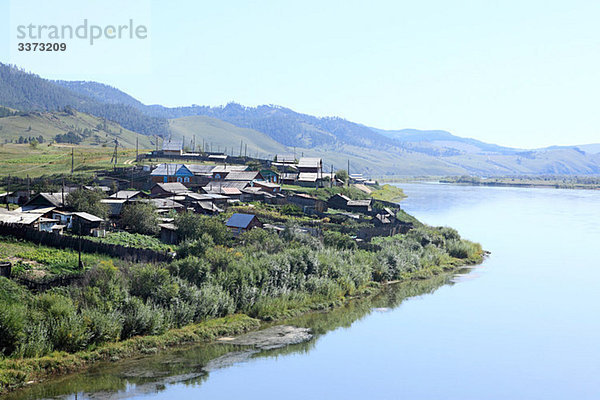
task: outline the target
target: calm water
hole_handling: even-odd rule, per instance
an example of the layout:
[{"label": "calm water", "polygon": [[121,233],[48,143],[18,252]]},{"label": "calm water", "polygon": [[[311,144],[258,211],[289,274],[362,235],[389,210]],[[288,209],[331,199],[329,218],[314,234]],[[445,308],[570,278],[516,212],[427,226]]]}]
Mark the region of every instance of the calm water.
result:
[{"label": "calm water", "polygon": [[[541,189],[463,187],[433,184],[400,184],[409,196],[402,204],[405,209],[428,224],[455,226],[463,236],[480,242],[492,254],[483,265],[451,280],[441,277],[434,282],[413,284],[388,292],[369,303],[356,303],[334,313],[309,315],[293,322],[312,327],[318,334],[315,341],[235,362],[209,362],[233,349],[217,345],[204,346],[106,367],[20,393],[20,399],[79,392],[78,397],[135,397],[147,399],[265,399],[477,399],[600,399],[600,387],[600,191],[580,191]],[[418,297],[403,298],[425,292]]]}]

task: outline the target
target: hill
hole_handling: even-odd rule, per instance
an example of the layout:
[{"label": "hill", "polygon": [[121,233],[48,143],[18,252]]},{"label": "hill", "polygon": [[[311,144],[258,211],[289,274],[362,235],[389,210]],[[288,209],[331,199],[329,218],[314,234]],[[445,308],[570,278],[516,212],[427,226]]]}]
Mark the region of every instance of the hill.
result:
[{"label": "hill", "polygon": [[121,147],[128,148],[135,148],[137,138],[140,149],[154,148],[154,142],[150,137],[138,134],[122,127],[114,122],[106,120],[68,108],[66,111],[42,112],[37,111],[25,112],[20,112],[15,115],[0,117],[0,142],[18,142],[20,138],[41,137],[47,142],[55,140],[57,135],[65,135],[71,133],[77,137],[78,144],[83,145],[107,146],[112,147],[116,138],[119,142]]},{"label": "hill", "polygon": [[69,89],[63,86],[12,66],[0,63],[0,105],[22,111],[58,111],[71,107],[83,112],[118,123],[128,129],[148,135],[167,135],[166,120],[146,115],[131,105],[104,102]]},{"label": "hill", "polygon": [[195,134],[199,145],[200,139],[213,144],[213,149],[239,149],[240,142],[247,144],[249,153],[269,157],[278,152],[296,150],[297,155],[314,155],[323,157],[328,165],[333,163],[335,169],[345,167],[350,159],[352,172],[361,172],[372,176],[391,175],[456,175],[593,174],[600,174],[600,156],[595,145],[527,150],[505,147],[453,135],[449,132],[440,130],[424,131],[413,129],[386,131],[334,117],[321,118],[296,112],[288,108],[271,105],[247,107],[235,103],[214,107],[196,105],[170,108],[159,105],[146,105],[119,89],[95,82],[49,81],[0,64],[0,105],[20,110],[61,110],[70,105],[81,111],[119,123],[124,127],[140,133],[184,136],[191,140]]}]

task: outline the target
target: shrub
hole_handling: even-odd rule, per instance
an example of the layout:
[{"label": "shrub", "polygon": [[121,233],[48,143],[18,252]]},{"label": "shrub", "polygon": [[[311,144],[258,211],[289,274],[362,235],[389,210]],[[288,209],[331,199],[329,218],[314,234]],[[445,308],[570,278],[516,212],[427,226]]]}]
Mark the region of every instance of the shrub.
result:
[{"label": "shrub", "polygon": [[198,286],[202,285],[203,283],[207,281],[210,274],[211,267],[207,260],[198,258],[193,256],[188,256],[186,258],[174,261],[167,266],[172,275],[177,276],[190,282]]},{"label": "shrub", "polygon": [[178,295],[179,288],[169,273],[165,268],[150,264],[136,266],[131,269],[130,294],[141,298],[145,301],[150,300],[157,304],[169,304],[170,300]]},{"label": "shrub", "polygon": [[113,342],[119,340],[121,333],[123,320],[123,316],[117,311],[108,312],[98,309],[85,309],[82,314],[83,321],[89,334],[89,344],[100,344],[106,342]]},{"label": "shrub", "polygon": [[136,297],[132,297],[125,301],[121,309],[123,316],[123,324],[121,334],[121,339],[126,339],[137,335],[160,334],[166,330],[166,325],[164,315],[161,309],[153,305],[145,303],[140,299]]},{"label": "shrub", "polygon": [[354,249],[357,247],[356,243],[349,235],[345,234],[335,231],[326,231],[324,234],[324,242],[325,246],[333,247],[337,249]]},{"label": "shrub", "polygon": [[17,304],[11,304],[0,307],[0,350],[3,354],[8,355],[12,354],[17,348],[19,344],[25,337],[26,309],[23,305]]},{"label": "shrub", "polygon": [[156,208],[151,203],[135,202],[130,204],[126,204],[121,215],[121,222],[134,232],[147,235],[154,235],[158,233],[160,229],[158,225],[158,217],[156,213]]}]

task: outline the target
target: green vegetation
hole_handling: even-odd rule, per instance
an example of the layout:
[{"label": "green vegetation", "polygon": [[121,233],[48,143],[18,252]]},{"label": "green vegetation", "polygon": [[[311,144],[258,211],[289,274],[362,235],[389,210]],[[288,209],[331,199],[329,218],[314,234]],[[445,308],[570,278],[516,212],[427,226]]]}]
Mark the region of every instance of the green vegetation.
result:
[{"label": "green vegetation", "polygon": [[106,236],[102,238],[89,236],[85,239],[109,244],[120,245],[127,247],[130,247],[142,249],[148,249],[158,251],[171,251],[173,247],[163,243],[156,237],[143,234],[126,232],[127,231],[122,231],[118,232],[109,232]]},{"label": "green vegetation", "polygon": [[121,224],[127,227],[134,232],[145,235],[155,235],[159,232],[158,217],[156,213],[156,209],[152,204],[136,202],[137,203],[126,204],[123,208],[121,216]]},{"label": "green vegetation", "polygon": [[67,205],[76,211],[81,212],[85,212],[105,219],[108,214],[108,208],[107,204],[102,203],[99,201],[105,197],[103,193],[99,190],[89,190],[81,188],[69,193],[65,199]]},{"label": "green vegetation", "polygon": [[[56,145],[38,145],[35,149],[26,144],[9,144],[0,145],[0,176],[35,177],[46,176],[49,183],[56,183],[60,182],[59,174],[67,175],[71,173],[71,156],[72,146]],[[109,147],[74,146],[74,169],[75,177],[89,177],[99,170],[112,169],[111,159],[114,149]],[[119,167],[128,166],[123,162],[135,159],[135,150],[129,149],[119,149]]]},{"label": "green vegetation", "polygon": [[388,184],[386,184],[372,191],[371,196],[373,198],[376,200],[379,200],[391,202],[398,202],[407,197],[406,196],[402,189],[396,186]]},{"label": "green vegetation", "polygon": [[[62,250],[43,246],[39,246],[32,243],[11,238],[0,236],[0,260],[8,260],[14,263],[13,273],[19,276],[38,279],[43,278],[49,275],[64,274],[69,274],[78,272],[78,253],[71,250]],[[89,254],[83,253],[82,258],[84,265],[93,265],[103,260],[108,260],[108,257],[94,254]]]}]

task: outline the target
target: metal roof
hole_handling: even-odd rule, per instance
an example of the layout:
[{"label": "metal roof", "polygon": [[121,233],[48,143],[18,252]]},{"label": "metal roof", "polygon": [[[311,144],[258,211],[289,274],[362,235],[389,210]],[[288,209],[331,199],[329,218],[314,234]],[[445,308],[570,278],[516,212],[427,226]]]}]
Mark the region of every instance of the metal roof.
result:
[{"label": "metal roof", "polygon": [[317,158],[303,157],[304,158],[300,158],[298,165],[300,167],[312,168],[316,168],[320,167],[322,163],[322,159],[321,158]]},{"label": "metal roof", "polygon": [[247,228],[252,221],[256,216],[252,214],[248,214],[236,213],[232,215],[232,217],[226,222],[226,226],[230,227],[241,228]]},{"label": "metal roof", "polygon": [[163,141],[162,150],[165,151],[181,151],[183,148],[183,141],[181,140],[174,140],[170,139],[167,141]]},{"label": "metal roof", "polygon": [[104,221],[103,219],[94,215],[84,212],[76,212],[72,214],[74,215],[89,222],[100,222]]}]

